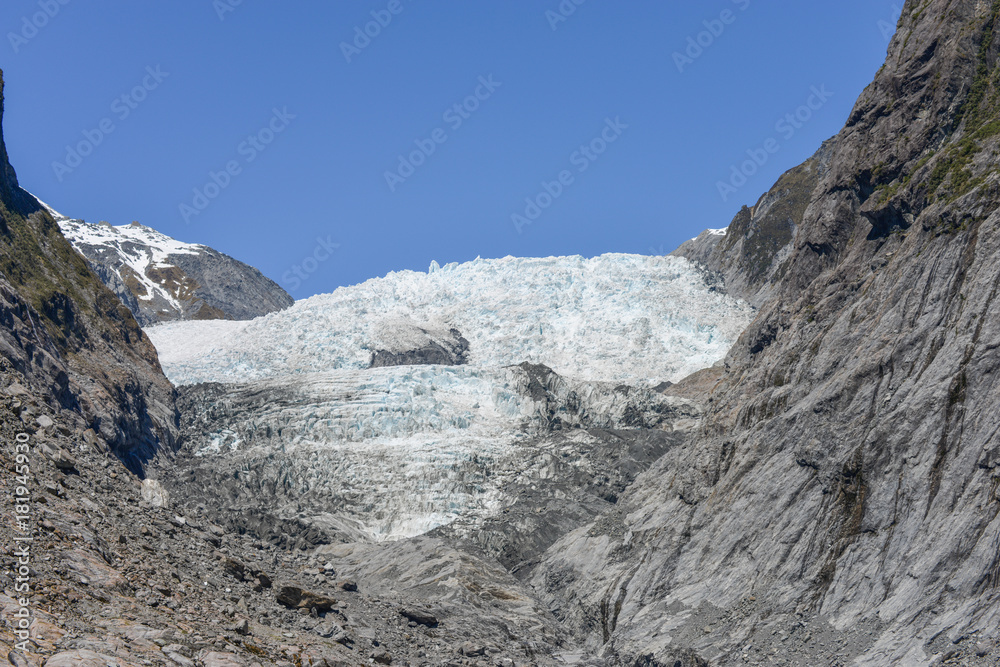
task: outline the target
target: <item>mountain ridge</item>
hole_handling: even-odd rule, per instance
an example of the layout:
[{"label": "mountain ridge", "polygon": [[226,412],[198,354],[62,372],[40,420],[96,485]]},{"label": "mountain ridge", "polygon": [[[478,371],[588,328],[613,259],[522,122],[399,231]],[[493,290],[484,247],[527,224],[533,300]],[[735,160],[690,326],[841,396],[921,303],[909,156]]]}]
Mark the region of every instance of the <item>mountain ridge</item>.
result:
[{"label": "mountain ridge", "polygon": [[61,215],[49,209],[59,223],[61,230],[77,251],[84,255],[108,287],[117,294],[143,326],[170,321],[193,319],[219,319],[248,320],[289,307],[295,301],[286,292],[256,269],[204,245],[180,242],[139,223],[116,227],[106,223],[90,224]]}]

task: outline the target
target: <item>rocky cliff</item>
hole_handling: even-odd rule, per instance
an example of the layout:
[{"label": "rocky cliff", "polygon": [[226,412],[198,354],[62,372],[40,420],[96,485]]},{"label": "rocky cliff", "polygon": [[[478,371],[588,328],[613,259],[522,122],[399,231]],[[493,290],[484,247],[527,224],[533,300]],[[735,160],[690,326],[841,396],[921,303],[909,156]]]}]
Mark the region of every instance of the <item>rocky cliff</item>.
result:
[{"label": "rocky cliff", "polygon": [[813,157],[782,175],[772,188],[751,207],[743,206],[726,230],[707,230],[696,238],[681,245],[672,255],[684,257],[721,276],[727,291],[758,306],[770,296],[793,246],[793,241],[821,177],[827,172],[836,140],[831,140],[824,143]]},{"label": "rocky cliff", "polygon": [[107,286],[114,291],[143,326],[170,321],[197,319],[248,320],[289,307],[295,301],[285,291],[254,268],[206,246],[179,242],[137,222],[116,228],[107,223],[91,224],[61,216],[49,209],[57,219],[62,232],[88,261]]},{"label": "rocky cliff", "polygon": [[[731,351],[698,437],[660,459],[626,494],[615,513],[570,534],[549,550],[532,580],[560,617],[617,665],[763,664],[774,657],[811,664],[924,665],[949,659],[959,664],[993,664],[1000,609],[1000,466],[997,293],[1000,283],[1000,175],[997,168],[1000,128],[1000,2],[977,0],[909,0],[884,66],[863,94],[834,142],[785,251],[740,271],[744,286],[763,279],[761,312]],[[740,268],[745,251],[729,257]],[[753,211],[737,220],[752,225]]]},{"label": "rocky cliff", "polygon": [[[106,288],[60,232],[58,224],[41,204],[19,186],[0,136],[0,317],[3,321],[0,342],[5,368],[17,374],[29,388],[42,394],[70,428],[88,429],[93,443],[108,446],[137,473],[164,447],[172,446],[177,423],[173,389],[161,371],[156,352],[126,307]],[[2,82],[0,78],[0,121],[2,117]]]}]

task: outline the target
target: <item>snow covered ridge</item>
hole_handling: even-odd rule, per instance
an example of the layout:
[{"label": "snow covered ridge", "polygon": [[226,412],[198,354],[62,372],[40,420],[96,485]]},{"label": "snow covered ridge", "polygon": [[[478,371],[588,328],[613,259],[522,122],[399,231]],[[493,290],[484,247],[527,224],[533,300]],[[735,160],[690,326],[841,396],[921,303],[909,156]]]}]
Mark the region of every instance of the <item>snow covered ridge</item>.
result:
[{"label": "snow covered ridge", "polygon": [[114,249],[131,271],[128,275],[139,281],[137,298],[142,301],[152,301],[158,296],[179,311],[181,306],[176,294],[149,276],[148,269],[166,269],[174,266],[166,258],[176,255],[197,254],[206,251],[207,247],[178,241],[152,229],[135,223],[125,226],[112,226],[106,223],[92,224],[79,220],[64,218],[57,220],[64,235],[78,249],[86,246]]},{"label": "snow covered ridge", "polygon": [[148,329],[168,378],[179,385],[213,382],[233,383],[340,369],[367,369],[374,350],[393,345],[394,328],[404,340],[414,326],[430,330],[456,328],[469,342],[469,365],[494,368],[526,362],[546,364],[562,376],[580,379],[635,383],[674,381],[720,360],[755,314],[751,306],[709,288],[700,270],[684,258],[610,254],[588,259],[581,257],[479,259],[465,264],[433,265],[427,273],[403,271],[300,301],[288,309],[246,322],[204,321],[166,323]]},{"label": "snow covered ridge", "polygon": [[64,216],[40,202],[58,223],[63,234],[78,252],[86,258],[100,278],[132,312],[140,324],[147,326],[158,322],[191,319],[227,319],[246,320],[290,306],[294,301],[286,292],[256,269],[203,245],[182,242],[136,222],[125,226],[112,226],[107,223],[91,224]]}]

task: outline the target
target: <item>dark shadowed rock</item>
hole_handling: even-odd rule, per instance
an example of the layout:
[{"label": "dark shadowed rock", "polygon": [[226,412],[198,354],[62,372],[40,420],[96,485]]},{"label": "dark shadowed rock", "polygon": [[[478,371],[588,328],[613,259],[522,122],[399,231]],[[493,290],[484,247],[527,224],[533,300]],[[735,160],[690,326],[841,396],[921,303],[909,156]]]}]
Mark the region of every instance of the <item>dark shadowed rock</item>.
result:
[{"label": "dark shadowed rock", "polygon": [[835,138],[824,143],[813,157],[782,175],[774,186],[751,207],[744,206],[725,230],[709,230],[682,245],[672,253],[698,263],[719,276],[727,292],[758,306],[767,299],[773,283],[790,253],[795,235],[820,179],[827,172],[836,143]]},{"label": "dark shadowed rock", "polygon": [[405,618],[410,621],[424,626],[433,628],[438,626],[439,622],[436,616],[427,611],[411,607],[400,609],[400,614]]},{"label": "dark shadowed rock", "polygon": [[277,585],[276,600],[286,607],[294,609],[315,609],[320,612],[327,612],[335,606],[336,600],[327,596],[309,591],[294,583],[286,583]]}]

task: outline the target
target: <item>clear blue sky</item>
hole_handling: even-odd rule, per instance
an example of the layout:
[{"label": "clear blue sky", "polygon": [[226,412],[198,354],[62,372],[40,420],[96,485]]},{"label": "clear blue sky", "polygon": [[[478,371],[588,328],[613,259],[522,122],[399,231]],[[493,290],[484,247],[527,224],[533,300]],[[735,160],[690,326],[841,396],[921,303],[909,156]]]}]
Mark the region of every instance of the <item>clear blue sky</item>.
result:
[{"label": "clear blue sky", "polygon": [[[726,226],[743,203],[751,204],[785,171],[804,160],[841,128],[854,102],[883,62],[888,43],[885,26],[898,18],[898,2],[851,0],[829,3],[764,0],[714,0],[696,3],[584,0],[566,20],[555,20],[561,0],[502,0],[467,2],[364,0],[341,1],[197,0],[161,1],[5,0],[0,11],[4,35],[0,58],[7,85],[5,127],[8,149],[22,185],[65,214],[90,221],[141,222],[184,241],[204,243],[258,267],[299,299],[393,271],[482,257],[667,252],[705,228]],[[725,202],[717,185],[770,138],[780,148]],[[543,181],[558,195],[531,225],[514,226],[512,214],[526,215],[527,197],[549,204]],[[367,27],[378,35],[345,56],[342,44],[352,42],[374,13],[389,25]],[[435,149],[411,175],[398,158],[418,150],[417,141]],[[775,124],[809,100],[817,107],[797,129]],[[707,46],[680,70],[675,55],[699,39]],[[230,164],[235,175],[217,176],[226,188],[209,187],[210,201],[194,196]],[[77,161],[66,150],[83,142],[86,156]],[[824,102],[810,94],[824,86],[833,95]],[[406,176],[389,187],[386,171]],[[601,155],[576,152],[592,142]]]}]

